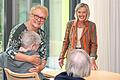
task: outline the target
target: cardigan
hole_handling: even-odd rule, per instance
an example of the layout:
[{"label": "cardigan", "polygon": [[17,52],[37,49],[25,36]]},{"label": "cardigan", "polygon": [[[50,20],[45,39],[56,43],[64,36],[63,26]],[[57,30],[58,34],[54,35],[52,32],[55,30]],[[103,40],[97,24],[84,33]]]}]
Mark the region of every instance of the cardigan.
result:
[{"label": "cardigan", "polygon": [[[97,58],[97,36],[96,27],[95,23],[92,22],[87,20],[87,21],[84,22],[85,28],[84,26],[83,30],[80,40],[81,45],[81,49],[85,50],[88,54],[89,55],[91,56],[89,57],[95,57],[96,60]],[[64,59],[66,54],[69,52],[67,51],[69,51],[76,48],[77,40],[77,22],[76,20],[72,20],[68,22],[67,25],[67,26],[64,39],[63,44],[62,50],[60,55],[59,59],[62,58]]]}]

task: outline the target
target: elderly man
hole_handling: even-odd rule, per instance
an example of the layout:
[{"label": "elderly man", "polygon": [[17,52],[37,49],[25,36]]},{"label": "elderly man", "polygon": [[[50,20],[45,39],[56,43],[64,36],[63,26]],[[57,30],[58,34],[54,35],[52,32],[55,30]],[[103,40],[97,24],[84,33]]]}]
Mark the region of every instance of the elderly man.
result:
[{"label": "elderly man", "polygon": [[74,50],[70,51],[67,57],[66,70],[66,72],[63,72],[59,74],[55,77],[55,80],[85,80],[84,77],[89,76],[91,72],[91,68],[90,59],[89,55],[82,49],[72,49]]}]

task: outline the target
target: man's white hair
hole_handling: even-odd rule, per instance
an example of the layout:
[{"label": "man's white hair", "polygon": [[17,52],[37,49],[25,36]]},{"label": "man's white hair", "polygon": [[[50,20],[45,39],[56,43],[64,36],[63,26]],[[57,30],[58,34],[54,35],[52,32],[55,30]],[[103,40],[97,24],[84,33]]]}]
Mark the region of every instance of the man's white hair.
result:
[{"label": "man's white hair", "polygon": [[27,47],[33,44],[33,43],[36,44],[40,44],[41,42],[40,34],[39,36],[36,32],[32,31],[25,31],[27,32],[23,32],[21,38],[21,46],[26,47]]},{"label": "man's white hair", "polygon": [[90,75],[91,69],[90,58],[88,54],[82,49],[75,49],[71,51],[70,52],[67,57],[66,70],[68,75],[70,75],[72,72],[73,76],[74,77],[85,77]]}]

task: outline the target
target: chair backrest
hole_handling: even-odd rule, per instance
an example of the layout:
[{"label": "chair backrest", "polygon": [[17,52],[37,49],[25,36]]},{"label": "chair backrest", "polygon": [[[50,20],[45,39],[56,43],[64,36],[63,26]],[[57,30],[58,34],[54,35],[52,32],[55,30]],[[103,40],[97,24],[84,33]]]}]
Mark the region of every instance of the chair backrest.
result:
[{"label": "chair backrest", "polygon": [[16,73],[7,68],[4,68],[5,72],[7,76],[7,80],[40,80],[39,75],[38,77],[38,73]]}]

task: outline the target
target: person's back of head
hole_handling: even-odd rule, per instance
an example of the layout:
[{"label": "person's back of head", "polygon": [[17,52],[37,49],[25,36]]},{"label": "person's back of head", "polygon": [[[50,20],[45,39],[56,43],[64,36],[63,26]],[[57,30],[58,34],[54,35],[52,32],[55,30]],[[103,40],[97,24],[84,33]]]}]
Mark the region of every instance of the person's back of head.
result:
[{"label": "person's back of head", "polygon": [[41,38],[40,37],[36,32],[32,31],[26,31],[25,33],[24,31],[21,37],[21,47],[23,47],[27,49],[27,48],[31,47],[31,46],[33,43],[36,47],[38,45],[39,46],[41,42]]},{"label": "person's back of head", "polygon": [[71,51],[70,52],[67,57],[66,70],[68,75],[72,75],[74,77],[86,77],[90,75],[91,70],[90,57],[89,56],[84,50],[80,49],[75,49]]},{"label": "person's back of head", "polygon": [[85,80],[84,77],[86,77],[90,75],[91,71],[90,57],[89,56],[84,50],[80,49],[73,49],[72,51],[68,52],[66,64],[66,68],[65,66],[66,70],[66,72],[63,72],[59,74],[55,77],[55,80]]}]

